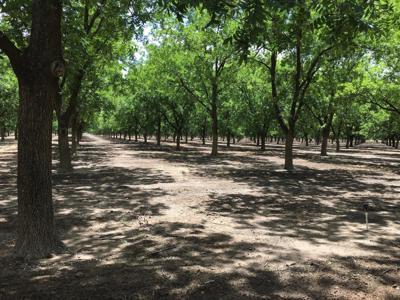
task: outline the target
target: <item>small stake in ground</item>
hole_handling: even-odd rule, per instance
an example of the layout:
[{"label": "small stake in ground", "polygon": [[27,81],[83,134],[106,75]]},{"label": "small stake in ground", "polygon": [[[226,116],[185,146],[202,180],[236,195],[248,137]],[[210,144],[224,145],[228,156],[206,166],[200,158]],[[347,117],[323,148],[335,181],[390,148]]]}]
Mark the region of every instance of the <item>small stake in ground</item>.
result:
[{"label": "small stake in ground", "polygon": [[366,202],[363,206],[365,213],[366,231],[367,230],[368,232],[369,228],[368,219],[368,214],[369,206]]}]

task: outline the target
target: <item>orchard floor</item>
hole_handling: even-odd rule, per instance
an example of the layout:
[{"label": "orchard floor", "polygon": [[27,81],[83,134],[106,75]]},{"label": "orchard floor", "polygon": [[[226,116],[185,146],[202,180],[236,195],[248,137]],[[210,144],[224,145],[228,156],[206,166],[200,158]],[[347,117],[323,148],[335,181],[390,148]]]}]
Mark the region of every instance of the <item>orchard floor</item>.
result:
[{"label": "orchard floor", "polygon": [[[175,152],[172,143],[159,148],[153,145],[112,141],[86,134],[71,173],[59,173],[55,159],[53,179],[56,222],[60,237],[68,248],[67,253],[38,261],[24,261],[13,259],[12,252],[16,219],[16,144],[10,139],[0,145],[0,299],[400,299],[400,151],[376,144],[367,144],[324,158],[319,157],[317,147],[296,146],[295,172],[282,171],[283,146],[270,143],[264,153],[249,145],[234,145],[229,151],[222,146],[220,157],[209,157],[210,148],[194,143],[185,146],[182,152]],[[363,203],[370,203],[369,231],[366,231]]]}]

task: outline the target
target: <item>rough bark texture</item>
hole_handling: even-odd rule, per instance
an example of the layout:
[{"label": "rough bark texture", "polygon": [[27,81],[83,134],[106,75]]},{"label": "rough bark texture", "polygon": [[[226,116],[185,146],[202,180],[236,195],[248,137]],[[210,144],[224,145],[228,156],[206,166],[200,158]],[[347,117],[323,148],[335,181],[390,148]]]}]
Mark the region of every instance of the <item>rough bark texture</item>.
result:
[{"label": "rough bark texture", "polygon": [[292,132],[288,132],[286,136],[285,145],[285,163],[284,168],[287,170],[293,170],[293,147],[294,135]]},{"label": "rough bark texture", "polygon": [[17,256],[28,258],[46,257],[52,253],[60,251],[63,247],[61,241],[57,238],[54,223],[54,217],[52,197],[51,164],[51,150],[53,106],[58,92],[58,78],[52,73],[51,66],[53,62],[62,60],[61,49],[61,3],[57,0],[37,0],[32,2],[32,27],[30,44],[22,56],[23,63],[16,73],[18,78],[20,100],[18,126],[19,137],[18,142],[18,215],[17,238],[15,249]]}]

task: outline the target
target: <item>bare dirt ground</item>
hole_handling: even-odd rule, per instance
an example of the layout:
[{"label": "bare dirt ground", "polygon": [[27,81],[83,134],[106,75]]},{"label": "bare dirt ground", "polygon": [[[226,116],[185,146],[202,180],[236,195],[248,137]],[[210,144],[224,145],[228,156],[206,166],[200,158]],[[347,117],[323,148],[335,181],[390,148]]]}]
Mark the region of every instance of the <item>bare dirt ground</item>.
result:
[{"label": "bare dirt ground", "polygon": [[[228,150],[223,147],[219,158],[210,158],[208,148],[195,143],[185,145],[183,152],[175,152],[171,144],[159,148],[151,144],[127,143],[86,135],[74,164],[74,173],[58,173],[56,159],[53,173],[56,223],[60,236],[68,248],[68,253],[33,262],[16,260],[12,256],[16,218],[16,144],[10,140],[0,145],[0,299],[400,299],[400,152],[381,145],[369,144],[323,158],[319,156],[317,147],[296,146],[296,169],[293,173],[283,172],[282,145],[269,144],[266,152],[260,152],[253,146],[237,145]],[[366,230],[363,203],[371,205],[369,232]]]}]

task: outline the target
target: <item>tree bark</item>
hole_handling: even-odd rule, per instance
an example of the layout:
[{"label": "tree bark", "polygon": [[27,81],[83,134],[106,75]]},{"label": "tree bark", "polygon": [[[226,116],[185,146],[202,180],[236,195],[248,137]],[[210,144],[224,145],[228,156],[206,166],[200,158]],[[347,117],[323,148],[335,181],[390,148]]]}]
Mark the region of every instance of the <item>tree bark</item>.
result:
[{"label": "tree bark", "polygon": [[226,136],[227,142],[227,148],[230,148],[231,144],[231,132],[229,128],[227,132],[227,138]]},{"label": "tree bark", "polygon": [[212,85],[211,109],[212,130],[212,150],[211,155],[213,156],[217,156],[218,154],[218,111],[217,107],[218,95],[218,86],[216,82],[214,81]]},{"label": "tree bark", "polygon": [[326,156],[328,155],[327,151],[328,145],[329,131],[325,130],[323,130],[322,135],[321,152],[321,156]]},{"label": "tree bark", "polygon": [[294,133],[290,131],[288,131],[286,135],[285,146],[285,163],[284,168],[287,170],[293,170],[293,149]]},{"label": "tree bark", "polygon": [[2,126],[0,126],[0,131],[1,141],[4,142],[5,140],[5,128]]},{"label": "tree bark", "polygon": [[179,127],[177,131],[176,144],[176,150],[179,151],[181,150],[181,130]]},{"label": "tree bark", "polygon": [[73,117],[71,127],[71,154],[75,154],[77,151],[78,144],[77,141],[78,137],[77,136],[77,121],[76,117],[77,116]]},{"label": "tree bark", "polygon": [[205,145],[206,143],[206,133],[207,129],[205,123],[202,128],[202,145]]},{"label": "tree bark", "polygon": [[161,144],[161,117],[159,113],[157,121],[157,146],[160,146]]},{"label": "tree bark", "polygon": [[63,65],[61,39],[61,15],[62,9],[60,0],[33,0],[32,5],[32,23],[29,46],[25,51],[20,51],[16,48],[9,48],[11,44],[4,44],[4,36],[0,31],[0,48],[5,51],[10,60],[18,79],[20,101],[18,117],[18,173],[17,177],[18,199],[18,213],[17,236],[15,251],[17,256],[27,258],[42,258],[64,249],[63,245],[56,235],[52,197],[51,163],[52,155],[52,121],[54,105],[58,91],[58,76],[62,75]]},{"label": "tree bark", "polygon": [[68,138],[68,126],[62,116],[58,120],[58,144],[60,167],[61,170],[69,171],[72,170],[71,155]]},{"label": "tree bark", "polygon": [[338,138],[336,138],[336,152],[340,152],[340,139]]},{"label": "tree bark", "polygon": [[217,156],[218,154],[218,121],[217,108],[216,101],[213,100],[212,105],[211,115],[212,123],[212,150],[211,155],[213,156]]}]

